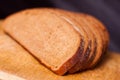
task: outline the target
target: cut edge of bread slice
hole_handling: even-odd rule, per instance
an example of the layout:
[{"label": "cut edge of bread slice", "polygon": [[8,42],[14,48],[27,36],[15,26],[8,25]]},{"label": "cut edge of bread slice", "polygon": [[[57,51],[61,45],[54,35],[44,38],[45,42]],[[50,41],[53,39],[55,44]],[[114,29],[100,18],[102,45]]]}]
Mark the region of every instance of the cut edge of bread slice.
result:
[{"label": "cut edge of bread slice", "polygon": [[[82,40],[79,33],[72,27],[72,25],[67,22],[63,19],[61,19],[57,16],[46,11],[44,11],[32,9],[32,10],[23,11],[19,13],[17,13],[7,18],[4,22],[2,26],[4,28],[5,32],[9,34],[14,39],[17,41],[23,46],[37,58],[42,62],[40,63],[42,63],[49,68],[54,72],[60,75],[61,75],[65,74],[68,70],[69,69],[77,62],[80,55],[82,55],[79,53],[83,51],[81,49]],[[47,28],[51,29],[51,33],[52,31],[56,33],[58,33],[51,27],[52,25],[56,30],[58,29],[55,27],[61,27],[62,30],[63,28],[63,34],[64,32],[64,31],[68,33],[65,33],[64,37],[62,37],[62,32],[61,35],[62,38],[66,37],[69,38],[69,41],[75,41],[73,44],[70,43],[71,46],[67,46],[69,51],[63,52],[64,55],[67,52],[66,56],[68,56],[64,59],[58,55],[59,60],[61,60],[60,64],[57,65],[57,68],[55,65],[53,68],[54,62],[54,61],[51,57],[55,54],[50,54],[48,55],[50,56],[46,58],[47,54],[46,52],[46,55],[41,54],[42,50],[38,49],[40,48],[39,46],[46,44],[47,46],[46,42],[39,44],[38,42],[40,38],[44,38],[40,36],[42,36],[44,36],[43,34],[41,35],[39,32],[43,30],[39,30],[38,31],[39,27],[37,27],[39,24],[41,20],[41,25],[42,23],[44,27],[40,26],[41,29],[45,30],[43,32],[46,30],[46,33],[43,33],[46,34],[47,34],[48,29]],[[59,41],[60,38],[56,37],[58,38],[54,38],[53,40]],[[61,50],[65,48],[67,47],[62,44]],[[54,42],[49,45],[53,46],[51,44],[57,45],[58,44]],[[52,59],[53,61],[53,63],[50,64],[44,61],[52,62]],[[67,42],[64,38],[63,41],[65,41],[67,44],[68,40]],[[55,52],[54,51],[55,46],[51,51],[52,51]],[[59,21],[55,23],[55,22],[53,22],[58,20],[61,20]],[[58,32],[62,31],[59,28]],[[47,19],[48,16],[51,20],[50,20]],[[60,35],[58,34],[54,34],[58,36]],[[47,39],[49,37],[46,37],[46,41]],[[54,23],[50,23],[51,21]],[[33,26],[33,27],[31,26],[32,24]],[[54,26],[53,25],[57,25],[56,26]],[[59,43],[58,47],[60,45]],[[51,59],[48,59],[49,57]],[[56,62],[58,61],[56,60],[55,60]],[[54,21],[52,21],[53,20],[54,18]],[[37,47],[35,46],[38,45]],[[40,56],[43,55],[42,57]],[[68,28],[68,32],[67,30]],[[39,39],[38,38],[39,35]],[[72,52],[71,50],[72,48]],[[59,51],[55,51],[57,52]],[[53,58],[55,58],[54,56]],[[56,63],[54,64],[56,65]],[[28,19],[29,18],[31,19]],[[72,36],[73,35],[75,36]],[[36,36],[38,37],[35,37]],[[68,37],[69,36],[71,37]]]}]

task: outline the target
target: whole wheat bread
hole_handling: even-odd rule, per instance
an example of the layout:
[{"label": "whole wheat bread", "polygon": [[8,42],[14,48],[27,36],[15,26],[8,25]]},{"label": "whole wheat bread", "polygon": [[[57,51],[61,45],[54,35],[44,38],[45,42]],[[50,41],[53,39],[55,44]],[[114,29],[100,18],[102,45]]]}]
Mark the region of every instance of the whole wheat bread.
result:
[{"label": "whole wheat bread", "polygon": [[81,48],[81,45],[82,39],[79,33],[73,28],[71,24],[70,24],[66,21],[64,19],[60,18],[56,15],[47,11],[32,9],[34,10],[29,10],[23,11],[19,13],[13,15],[7,18],[4,23],[3,26],[6,32],[22,45],[28,50],[36,57],[40,60],[42,64],[43,64],[49,68],[54,72],[60,75],[62,75],[68,71],[79,59],[78,59],[81,54],[78,54],[83,50],[79,49]]},{"label": "whole wheat bread", "polygon": [[[51,9],[43,8],[41,9],[37,8],[35,9],[30,9],[19,12],[12,15],[7,18],[6,19],[3,24],[4,31],[15,40],[18,42],[25,48],[34,56],[44,65],[48,68],[52,70],[54,72],[60,75],[62,75],[66,73],[66,72],[73,73],[81,70],[90,68],[94,66],[100,59],[103,54],[107,49],[109,38],[107,30],[104,27],[98,20],[94,20],[91,16],[82,14],[65,11],[57,9]],[[103,34],[108,37],[106,39],[103,38]],[[94,21],[98,24],[92,24],[94,23],[90,21]],[[97,25],[98,27],[100,24],[101,28],[97,29]]]}]

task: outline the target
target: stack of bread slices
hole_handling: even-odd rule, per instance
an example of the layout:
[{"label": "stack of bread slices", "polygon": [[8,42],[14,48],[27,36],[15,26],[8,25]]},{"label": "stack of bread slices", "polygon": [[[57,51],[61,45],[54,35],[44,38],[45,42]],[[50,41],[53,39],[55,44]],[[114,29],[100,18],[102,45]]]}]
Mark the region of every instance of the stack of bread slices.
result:
[{"label": "stack of bread slices", "polygon": [[33,56],[38,60],[45,66],[51,70],[52,71],[59,75],[63,75],[66,73],[73,73],[84,70],[92,68],[96,65],[102,56],[107,50],[108,45],[109,41],[109,37],[108,32],[104,26],[100,21],[93,17],[89,15],[81,13],[70,12],[68,11],[58,9],[46,8],[37,8],[33,9],[28,9],[14,14],[6,18],[2,26],[6,34],[8,35],[17,42],[24,48]]}]

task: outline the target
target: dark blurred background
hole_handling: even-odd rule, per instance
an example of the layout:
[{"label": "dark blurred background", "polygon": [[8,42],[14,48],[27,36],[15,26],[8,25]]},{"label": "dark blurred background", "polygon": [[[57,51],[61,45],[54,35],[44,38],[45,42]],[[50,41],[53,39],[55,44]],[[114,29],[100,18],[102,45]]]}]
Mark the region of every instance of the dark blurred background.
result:
[{"label": "dark blurred background", "polygon": [[113,51],[120,52],[120,30],[119,32],[120,28],[120,0],[0,0],[0,16],[1,20],[3,17],[3,19],[7,16],[17,11],[29,8],[40,7],[53,7],[60,8],[64,9],[78,12],[82,12],[90,14],[96,17],[102,21],[106,26],[110,34],[111,39],[109,47],[109,49]]}]

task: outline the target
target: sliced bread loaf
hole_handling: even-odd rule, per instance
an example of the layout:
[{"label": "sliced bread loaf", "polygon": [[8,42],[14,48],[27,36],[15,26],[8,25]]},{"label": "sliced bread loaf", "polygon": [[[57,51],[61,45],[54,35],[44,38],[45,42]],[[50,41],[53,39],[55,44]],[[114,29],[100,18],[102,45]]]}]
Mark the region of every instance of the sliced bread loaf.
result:
[{"label": "sliced bread loaf", "polygon": [[[84,14],[71,12],[63,10],[57,9],[39,8],[35,8],[37,9],[30,9],[19,12],[10,16],[4,21],[3,25],[4,31],[21,45],[25,48],[45,66],[50,69],[54,72],[60,75],[62,75],[66,73],[67,72],[72,73],[93,67],[100,59],[102,55],[106,52],[109,40],[108,32],[107,31],[104,27],[98,20],[91,16]],[[107,39],[104,39],[103,35],[105,35]],[[97,27],[100,26],[100,28]]]},{"label": "sliced bread loaf", "polygon": [[38,58],[40,62],[49,68],[54,72],[60,75],[62,75],[68,71],[78,60],[78,59],[81,54],[79,53],[83,51],[79,48],[81,48],[82,38],[78,32],[74,29],[72,24],[69,23],[65,20],[52,13],[48,12],[50,11],[44,10],[44,11],[40,9],[33,9],[29,10],[26,10],[15,14],[7,18],[3,24],[3,27],[6,33],[7,33],[11,36],[22,45],[37,58]]}]

